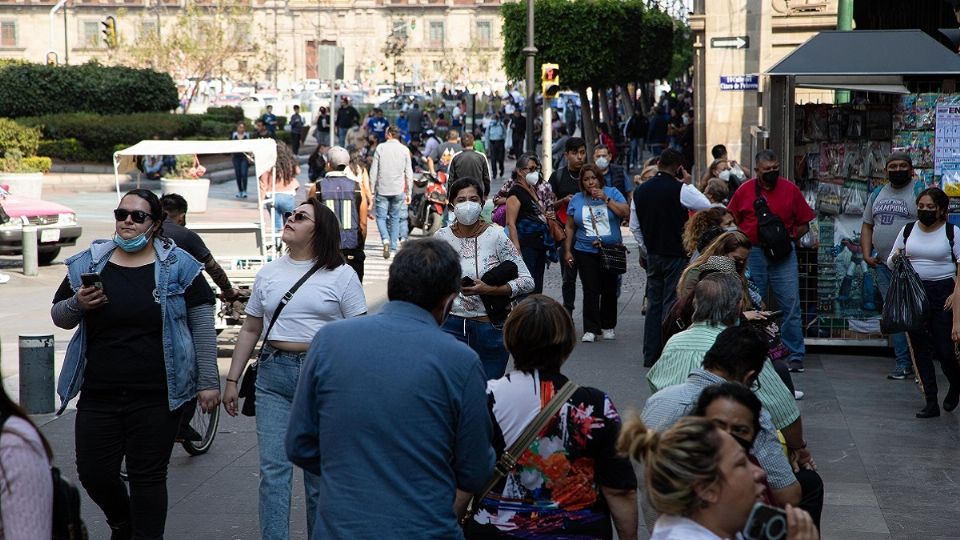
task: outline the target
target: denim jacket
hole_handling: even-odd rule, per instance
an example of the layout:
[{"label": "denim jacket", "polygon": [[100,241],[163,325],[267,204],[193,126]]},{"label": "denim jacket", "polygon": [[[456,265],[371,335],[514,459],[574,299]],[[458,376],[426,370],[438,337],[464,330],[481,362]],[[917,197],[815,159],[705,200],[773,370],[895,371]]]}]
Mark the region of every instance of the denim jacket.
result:
[{"label": "denim jacket", "polygon": [[[153,239],[157,257],[155,268],[155,279],[158,291],[166,291],[159,298],[163,323],[162,339],[167,378],[168,403],[171,411],[176,409],[194,397],[196,393],[198,372],[196,355],[187,321],[187,310],[184,293],[186,289],[203,269],[202,264],[168,239]],[[61,400],[61,407],[56,414],[62,414],[71,399],[77,396],[82,385],[86,361],[87,331],[85,320],[81,319],[77,330],[68,345],[62,369],[59,376],[57,392]],[[81,274],[91,272],[102,272],[117,245],[111,240],[95,240],[88,249],[71,257],[65,261],[71,288],[75,291],[81,287]]]}]

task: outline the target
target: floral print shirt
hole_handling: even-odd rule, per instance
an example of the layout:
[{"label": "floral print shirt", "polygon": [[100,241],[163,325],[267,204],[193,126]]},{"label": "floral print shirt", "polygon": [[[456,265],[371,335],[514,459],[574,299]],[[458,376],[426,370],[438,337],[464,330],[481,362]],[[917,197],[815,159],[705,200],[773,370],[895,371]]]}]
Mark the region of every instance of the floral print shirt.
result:
[{"label": "floral print shirt", "polygon": [[[600,486],[618,489],[636,489],[637,481],[629,459],[618,456],[615,447],[621,424],[620,416],[607,395],[594,388],[580,387],[521,455],[515,468],[483,501],[481,508],[467,528],[467,539],[495,536],[537,539],[568,539],[613,538],[610,511],[600,491]],[[500,379],[488,381],[488,395],[494,426],[494,446],[499,455],[520,437],[525,428],[568,379],[559,373],[554,374],[512,372]]]}]

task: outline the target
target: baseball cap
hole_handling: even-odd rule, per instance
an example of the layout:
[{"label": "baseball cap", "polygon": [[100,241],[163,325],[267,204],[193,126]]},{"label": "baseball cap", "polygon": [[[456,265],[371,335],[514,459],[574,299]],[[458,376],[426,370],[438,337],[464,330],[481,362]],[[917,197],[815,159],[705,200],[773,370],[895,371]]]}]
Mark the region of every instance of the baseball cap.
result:
[{"label": "baseball cap", "polygon": [[908,163],[913,168],[912,159],[909,153],[900,151],[896,151],[891,153],[887,158],[886,165],[889,165],[893,161],[904,161]]},{"label": "baseball cap", "polygon": [[346,149],[340,146],[333,146],[326,152],[327,161],[334,167],[349,165],[350,159],[350,154]]}]

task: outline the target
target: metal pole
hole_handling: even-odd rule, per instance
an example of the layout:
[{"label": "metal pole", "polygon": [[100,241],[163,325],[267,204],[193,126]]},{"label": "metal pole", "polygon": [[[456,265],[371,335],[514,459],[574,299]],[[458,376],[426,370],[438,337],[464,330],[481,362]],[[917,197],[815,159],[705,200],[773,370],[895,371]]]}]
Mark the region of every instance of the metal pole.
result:
[{"label": "metal pole", "polygon": [[[527,46],[522,50],[526,56],[526,144],[527,152],[531,153],[535,153],[536,147],[533,125],[535,110],[535,57],[537,50],[534,44],[535,19],[534,16],[534,0],[527,0]],[[514,153],[519,153],[521,149],[514,149]]]},{"label": "metal pole", "polygon": [[22,242],[23,276],[38,276],[38,257],[37,253],[38,237],[38,227],[34,225],[27,225],[22,227],[21,242]]},{"label": "metal pole", "polygon": [[548,106],[548,100],[544,96],[542,132],[543,136],[542,160],[541,165],[544,178],[549,178],[552,173],[552,108]]},{"label": "metal pole", "polygon": [[[329,146],[336,146],[341,144],[336,138],[335,113],[337,105],[337,95],[334,89],[335,79],[331,79],[330,88],[331,101],[329,111],[330,118],[329,125],[330,139]],[[345,141],[343,146],[346,146]]]},{"label": "metal pole", "polygon": [[55,42],[54,34],[55,16],[56,12],[60,9],[65,5],[67,0],[60,0],[49,10],[49,40],[50,50],[54,50],[54,40]]},{"label": "metal pole", "polygon": [[274,88],[279,90],[278,79],[278,73],[279,65],[278,56],[279,58],[278,49],[278,4],[275,2],[273,12],[273,40],[274,44],[273,65],[273,70]]},{"label": "metal pole", "polygon": [[[853,8],[854,0],[839,0],[838,4],[837,21],[837,31],[851,31],[853,28]],[[849,90],[835,90],[835,103],[849,103],[851,95]]]},{"label": "metal pole", "polygon": [[54,412],[54,336],[47,334],[42,335],[19,335],[19,400],[20,404],[28,414],[46,414]]},{"label": "metal pole", "polygon": [[67,5],[64,5],[63,9],[64,31],[64,64],[69,66],[68,32]]}]

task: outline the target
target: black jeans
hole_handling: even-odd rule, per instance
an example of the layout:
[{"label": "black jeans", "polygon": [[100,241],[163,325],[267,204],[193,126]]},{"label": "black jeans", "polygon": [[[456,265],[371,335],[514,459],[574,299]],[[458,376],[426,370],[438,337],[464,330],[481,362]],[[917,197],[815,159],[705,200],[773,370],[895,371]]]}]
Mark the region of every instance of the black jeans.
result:
[{"label": "black jeans", "polygon": [[576,297],[576,284],[578,272],[578,263],[575,261],[572,267],[567,265],[565,261],[565,250],[562,246],[558,246],[562,284],[561,288],[563,304],[572,315],[574,309]]},{"label": "black jeans", "polygon": [[954,278],[922,282],[930,305],[930,311],[922,330],[908,332],[913,349],[917,372],[920,378],[926,400],[936,401],[938,392],[934,363],[934,359],[938,360],[945,376],[954,389],[960,388],[960,368],[955,352],[955,345],[951,339],[952,323],[952,312],[942,310],[946,299],[954,290]]},{"label": "black jeans", "polygon": [[[166,392],[120,391],[83,391],[78,402],[75,426],[76,461],[79,480],[91,498],[101,509],[111,525],[130,523],[134,539],[163,539],[167,509],[167,472],[169,460],[177,433],[182,410],[169,411]],[[124,456],[129,480],[129,493],[119,474]]]},{"label": "black jeans", "polygon": [[822,479],[816,471],[801,469],[795,475],[801,487],[801,500],[798,506],[809,513],[819,532],[824,499],[824,487]]},{"label": "black jeans", "polygon": [[542,246],[538,247],[526,246],[522,245],[521,239],[521,256],[534,281],[535,286],[531,294],[542,294],[543,290],[544,273],[547,256],[547,252]]},{"label": "black jeans", "polygon": [[501,139],[502,140],[490,140],[490,161],[492,172],[492,178],[496,178],[505,174],[504,162],[505,156],[505,140]]},{"label": "black jeans", "polygon": [[585,252],[573,249],[574,257],[579,268],[580,279],[583,290],[583,331],[600,334],[602,329],[615,329],[617,321],[617,274],[603,270],[600,253]]},{"label": "black jeans", "polygon": [[676,294],[677,285],[684,269],[690,261],[687,257],[674,257],[649,254],[647,261],[647,272],[646,293],[648,305],[645,321],[643,347],[644,367],[652,367],[659,357],[662,348],[662,325],[664,317],[669,313],[677,299]]},{"label": "black jeans", "polygon": [[525,136],[525,131],[513,131],[512,134],[512,146],[511,153],[515,158],[518,157],[525,152],[523,145]]},{"label": "black jeans", "polygon": [[355,270],[362,284],[364,273],[364,266],[365,254],[362,248],[345,248],[340,250],[345,259],[347,264]]}]

